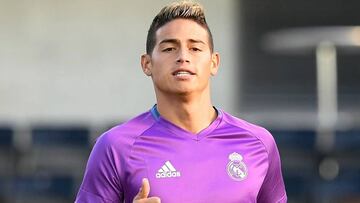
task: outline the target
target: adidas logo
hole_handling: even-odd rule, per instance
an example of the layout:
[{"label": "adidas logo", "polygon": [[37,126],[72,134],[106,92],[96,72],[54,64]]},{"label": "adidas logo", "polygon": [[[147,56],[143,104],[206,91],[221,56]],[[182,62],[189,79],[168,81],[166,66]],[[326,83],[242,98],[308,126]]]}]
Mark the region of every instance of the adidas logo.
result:
[{"label": "adidas logo", "polygon": [[167,178],[180,177],[180,172],[175,169],[172,164],[168,161],[166,161],[164,165],[160,168],[156,174],[156,178]]}]

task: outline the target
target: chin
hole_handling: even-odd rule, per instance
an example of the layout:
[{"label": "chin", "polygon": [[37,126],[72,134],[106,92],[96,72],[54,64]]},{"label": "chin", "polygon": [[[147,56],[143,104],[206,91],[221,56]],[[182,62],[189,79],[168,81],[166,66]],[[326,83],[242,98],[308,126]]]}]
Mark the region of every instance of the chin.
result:
[{"label": "chin", "polygon": [[182,95],[185,94],[189,94],[193,92],[194,92],[194,90],[188,89],[179,89],[181,90],[178,89],[176,90],[171,91],[171,93],[176,94]]},{"label": "chin", "polygon": [[168,89],[167,94],[176,95],[185,95],[183,96],[188,95],[193,93],[196,91],[192,88],[183,88],[179,89],[175,89],[169,90]]},{"label": "chin", "polygon": [[195,87],[195,85],[182,85],[184,86],[180,86],[164,87],[157,87],[157,91],[164,93],[162,94],[171,95],[179,95],[184,96],[192,94],[201,92],[206,91],[206,87],[204,88]]}]

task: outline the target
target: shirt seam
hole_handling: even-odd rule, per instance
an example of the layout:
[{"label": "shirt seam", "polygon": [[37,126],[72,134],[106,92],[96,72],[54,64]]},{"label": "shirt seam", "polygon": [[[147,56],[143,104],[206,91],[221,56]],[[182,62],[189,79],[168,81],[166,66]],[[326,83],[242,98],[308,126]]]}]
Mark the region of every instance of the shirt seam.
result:
[{"label": "shirt seam", "polygon": [[270,154],[267,147],[266,146],[262,140],[252,132],[247,129],[243,128],[240,127],[233,124],[228,121],[225,120],[226,123],[230,125],[244,130],[248,132],[249,133],[259,141],[260,141],[263,146],[264,147],[267,154],[267,158],[269,162],[269,154]]},{"label": "shirt seam", "polygon": [[281,203],[286,197],[287,196],[285,192],[282,197],[278,200],[278,203]]},{"label": "shirt seam", "polygon": [[102,199],[103,200],[112,202],[116,202],[113,200],[105,198],[98,194],[93,192],[91,192],[86,189],[82,187],[81,186],[80,190],[85,191],[87,193],[89,193],[98,197]]},{"label": "shirt seam", "polygon": [[131,144],[130,153],[128,157],[127,156],[125,163],[127,168],[128,165],[128,161],[129,163],[130,156],[133,152],[134,145],[140,136],[142,136],[144,133],[145,132],[154,126],[158,121],[155,120],[152,115],[151,116],[154,121],[149,127],[143,130],[140,134],[135,137],[133,143]]},{"label": "shirt seam", "polygon": [[[266,175],[265,175],[261,185],[263,185],[265,180],[268,175],[269,169],[270,168],[269,155],[270,154],[267,147],[266,146],[262,140],[252,132],[247,129],[243,128],[240,127],[233,124],[226,120],[224,120],[226,123],[230,125],[244,130],[249,133],[258,140],[262,144],[265,149],[267,156],[267,163],[268,167],[266,173]],[[260,188],[259,193],[261,189],[262,188]],[[263,128],[261,127],[260,127],[258,128]]]},{"label": "shirt seam", "polygon": [[[153,118],[154,119],[154,123],[152,123],[149,127],[145,129],[138,135],[136,135],[136,137],[134,139],[133,143],[131,145],[130,153],[131,155],[133,151],[133,147],[138,138],[144,134],[144,132],[145,132],[154,126],[158,121],[157,121]],[[128,161],[129,157],[125,160]]]}]

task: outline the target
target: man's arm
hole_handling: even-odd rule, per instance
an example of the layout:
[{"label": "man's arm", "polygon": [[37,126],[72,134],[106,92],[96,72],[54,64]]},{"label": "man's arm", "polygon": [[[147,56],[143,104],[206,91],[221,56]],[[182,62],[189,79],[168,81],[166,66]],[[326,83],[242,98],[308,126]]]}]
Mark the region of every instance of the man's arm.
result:
[{"label": "man's arm", "polygon": [[118,175],[120,172],[119,160],[119,156],[117,154],[116,149],[113,148],[109,135],[105,134],[100,136],[93,148],[88,161],[85,172],[83,180],[76,198],[75,202],[80,203],[90,202],[94,203],[113,202],[123,202],[123,192],[122,187],[120,183],[120,178]]},{"label": "man's arm", "polygon": [[275,141],[270,133],[266,131],[267,135],[271,139],[266,139],[265,145],[268,151],[268,164],[269,164],[267,172],[261,188],[258,195],[257,201],[260,203],[287,203],[287,197],[283,180],[281,168],[281,164],[280,157]]}]

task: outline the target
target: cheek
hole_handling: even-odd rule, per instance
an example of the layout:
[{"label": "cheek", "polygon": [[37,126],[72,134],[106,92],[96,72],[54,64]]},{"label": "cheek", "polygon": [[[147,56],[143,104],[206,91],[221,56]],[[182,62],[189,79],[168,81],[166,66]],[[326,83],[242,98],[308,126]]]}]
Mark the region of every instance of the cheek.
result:
[{"label": "cheek", "polygon": [[204,73],[210,73],[212,68],[212,62],[208,60],[210,59],[207,58],[202,59],[204,60],[199,61],[199,65],[198,63],[200,71]]},{"label": "cheek", "polygon": [[163,64],[155,63],[157,62],[153,63],[152,72],[152,77],[155,83],[156,82],[160,82],[164,81],[168,77],[169,71],[166,67],[166,65],[162,63]]},{"label": "cheek", "polygon": [[154,55],[152,60],[152,64],[154,71],[159,72],[163,72],[169,69],[170,65],[172,60],[170,56],[156,55]]}]

